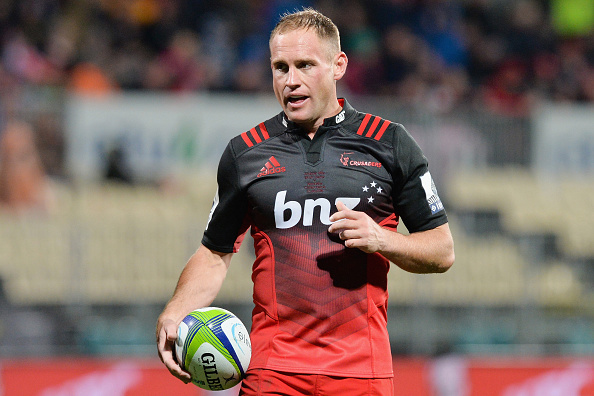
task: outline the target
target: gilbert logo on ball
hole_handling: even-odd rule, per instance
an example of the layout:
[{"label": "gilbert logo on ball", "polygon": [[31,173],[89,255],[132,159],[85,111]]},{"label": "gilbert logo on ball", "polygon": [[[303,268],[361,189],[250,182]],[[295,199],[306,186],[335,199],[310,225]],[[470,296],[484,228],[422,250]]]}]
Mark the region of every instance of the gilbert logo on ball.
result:
[{"label": "gilbert logo on ball", "polygon": [[240,319],[230,312],[224,309],[215,307],[208,307],[193,311],[184,318],[178,328],[178,336],[175,347],[176,358],[181,366],[191,374],[193,383],[201,388],[208,390],[225,390],[237,385],[245,376],[251,357],[251,345],[248,331]]}]

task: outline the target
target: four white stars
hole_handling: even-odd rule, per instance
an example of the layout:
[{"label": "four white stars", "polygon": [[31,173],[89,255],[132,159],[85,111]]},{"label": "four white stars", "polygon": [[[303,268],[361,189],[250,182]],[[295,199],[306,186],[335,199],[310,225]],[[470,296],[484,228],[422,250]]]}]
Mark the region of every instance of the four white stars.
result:
[{"label": "four white stars", "polygon": [[[367,192],[371,189],[370,188],[375,188],[378,194],[381,194],[383,191],[382,187],[378,185],[375,181],[370,182],[370,187],[368,186],[366,185],[362,187],[363,192]],[[375,197],[371,196],[367,198],[369,204],[374,202],[374,198]]]}]

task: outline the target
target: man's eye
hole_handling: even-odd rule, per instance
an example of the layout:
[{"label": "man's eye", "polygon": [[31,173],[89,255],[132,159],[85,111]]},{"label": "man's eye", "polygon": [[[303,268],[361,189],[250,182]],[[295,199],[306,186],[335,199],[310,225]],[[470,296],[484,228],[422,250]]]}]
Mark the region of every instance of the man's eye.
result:
[{"label": "man's eye", "polygon": [[281,72],[286,73],[288,69],[289,68],[285,65],[279,64],[280,65],[276,65],[276,70]]}]

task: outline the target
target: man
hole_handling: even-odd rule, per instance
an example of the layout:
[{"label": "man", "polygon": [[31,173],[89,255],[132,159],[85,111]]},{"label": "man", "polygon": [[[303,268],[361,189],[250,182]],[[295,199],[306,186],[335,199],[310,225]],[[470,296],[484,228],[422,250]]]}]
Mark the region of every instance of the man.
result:
[{"label": "man", "polygon": [[[353,109],[346,100],[337,98],[336,83],[345,73],[348,60],[340,45],[338,29],[328,18],[310,8],[283,17],[271,34],[270,45],[274,91],[283,112],[231,140],[221,158],[217,178],[218,188],[202,243],[183,270],[174,294],[157,322],[157,339],[159,355],[172,374],[188,383],[190,376],[175,363],[172,353],[178,323],[192,309],[210,305],[220,289],[231,259],[249,226],[254,240],[256,257],[253,268],[254,296],[251,336],[253,354],[247,376],[240,391],[241,395],[296,394],[388,395],[393,393],[391,352],[386,326],[387,274],[391,261],[404,270],[417,273],[445,272],[454,262],[453,243],[446,217],[421,150],[402,126]],[[400,216],[411,233],[407,236],[394,232]]]}]

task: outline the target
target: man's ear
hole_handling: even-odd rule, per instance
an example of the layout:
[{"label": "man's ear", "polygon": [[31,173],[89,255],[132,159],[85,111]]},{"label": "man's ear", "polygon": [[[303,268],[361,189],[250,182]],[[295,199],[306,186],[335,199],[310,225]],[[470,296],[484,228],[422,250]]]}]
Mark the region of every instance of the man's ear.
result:
[{"label": "man's ear", "polygon": [[347,55],[343,52],[342,51],[336,55],[334,63],[334,79],[336,80],[340,80],[344,75],[346,71],[348,60]]}]

